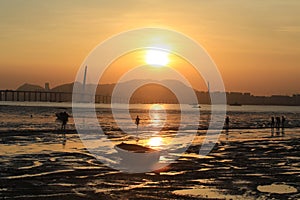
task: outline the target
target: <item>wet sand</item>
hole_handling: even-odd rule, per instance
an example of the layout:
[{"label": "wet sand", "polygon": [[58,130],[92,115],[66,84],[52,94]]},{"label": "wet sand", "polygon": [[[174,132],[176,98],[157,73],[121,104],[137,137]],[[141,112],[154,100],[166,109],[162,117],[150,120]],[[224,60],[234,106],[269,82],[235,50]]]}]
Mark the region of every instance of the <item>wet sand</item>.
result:
[{"label": "wet sand", "polygon": [[218,143],[207,157],[198,156],[199,146],[196,142],[178,161],[170,165],[161,172],[154,173],[132,174],[121,173],[106,166],[92,156],[82,145],[76,133],[69,131],[66,135],[66,145],[62,135],[57,132],[41,131],[42,132],[4,133],[0,135],[0,175],[0,199],[118,199],[258,199],[300,199],[300,135],[292,130],[286,132],[285,136],[277,136],[271,137],[267,130],[261,132],[258,137],[247,139],[240,139],[226,138],[224,133]]}]

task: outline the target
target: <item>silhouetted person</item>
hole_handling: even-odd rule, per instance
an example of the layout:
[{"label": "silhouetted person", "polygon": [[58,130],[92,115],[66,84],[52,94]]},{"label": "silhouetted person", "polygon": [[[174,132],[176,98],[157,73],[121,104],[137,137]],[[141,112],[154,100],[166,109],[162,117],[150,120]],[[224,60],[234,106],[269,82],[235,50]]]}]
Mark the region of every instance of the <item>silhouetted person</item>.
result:
[{"label": "silhouetted person", "polygon": [[282,126],[281,124],[282,129],[286,128],[285,127],[285,122],[286,120],[284,116],[282,116],[281,121]]},{"label": "silhouetted person", "polygon": [[137,129],[140,123],[140,119],[138,115],[137,116],[135,120],[135,124],[137,125]]},{"label": "silhouetted person", "polygon": [[276,134],[276,135],[280,135],[280,131],[281,121],[280,117],[277,116],[275,119]]},{"label": "silhouetted person", "polygon": [[284,116],[282,116],[281,121],[282,135],[284,135],[285,122],[286,120]]},{"label": "silhouetted person", "polygon": [[270,126],[271,128],[271,135],[273,138],[274,134],[275,120],[274,116],[273,115],[271,118]]},{"label": "silhouetted person", "polygon": [[225,128],[227,132],[229,130],[229,126],[230,120],[228,115],[225,120]]},{"label": "silhouetted person", "polygon": [[[135,120],[135,123],[137,126],[136,132],[138,129],[138,127],[140,123],[140,119],[138,115],[137,116]],[[136,140],[137,143],[139,141],[139,137],[137,135]]]},{"label": "silhouetted person", "polygon": [[280,117],[276,117],[276,128],[279,129],[280,127],[281,122]]},{"label": "silhouetted person", "polygon": [[62,122],[62,124],[61,129],[64,130],[66,129],[66,125],[68,121],[68,118],[71,117],[67,114],[69,113],[67,113],[64,111],[65,112],[60,113],[60,119]]},{"label": "silhouetted person", "polygon": [[271,128],[274,128],[275,126],[275,119],[272,115],[271,120]]}]

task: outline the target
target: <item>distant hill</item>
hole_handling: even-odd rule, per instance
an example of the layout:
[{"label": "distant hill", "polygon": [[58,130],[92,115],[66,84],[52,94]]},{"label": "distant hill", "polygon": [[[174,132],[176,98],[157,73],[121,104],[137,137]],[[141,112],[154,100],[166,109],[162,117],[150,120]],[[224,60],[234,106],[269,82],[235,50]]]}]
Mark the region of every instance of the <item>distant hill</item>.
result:
[{"label": "distant hill", "polygon": [[42,87],[38,85],[35,85],[26,83],[22,85],[15,90],[20,91],[45,91],[45,88]]},{"label": "distant hill", "polygon": [[[189,91],[193,90],[181,82],[176,80],[150,81],[152,80],[134,80],[121,83],[117,86],[120,88],[118,94],[115,96],[123,97],[128,95],[128,88],[136,88],[136,90],[133,94],[131,98],[136,100],[140,102],[150,103],[155,102],[163,102],[176,103],[180,101],[182,103],[190,103],[195,102],[190,96],[188,92]],[[178,98],[174,95],[177,94]],[[172,87],[174,91],[171,91]],[[142,86],[140,87],[137,88],[137,86]],[[112,94],[112,89],[111,92]]]},{"label": "distant hill", "polygon": [[73,89],[74,83],[67,83],[69,84],[65,84],[57,86],[51,89],[50,90],[50,91],[55,92],[63,92],[72,93]]}]

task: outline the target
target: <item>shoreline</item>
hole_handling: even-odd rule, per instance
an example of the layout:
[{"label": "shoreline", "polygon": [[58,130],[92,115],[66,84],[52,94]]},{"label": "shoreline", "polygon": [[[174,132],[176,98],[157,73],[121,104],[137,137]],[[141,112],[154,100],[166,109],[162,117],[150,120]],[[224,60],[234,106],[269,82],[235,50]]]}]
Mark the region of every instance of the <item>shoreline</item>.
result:
[{"label": "shoreline", "polygon": [[[41,101],[0,101],[0,106],[12,106],[37,107],[41,107],[64,108],[72,108],[73,101],[67,102],[61,102]],[[296,107],[300,107],[300,103],[299,105],[279,104],[244,104],[240,106],[226,104],[227,107],[234,109],[236,109],[244,107],[254,107],[258,106],[269,107],[290,107],[294,108]],[[100,107],[96,107],[98,108],[110,108],[111,103],[97,103],[92,102],[88,103],[75,103],[75,105],[80,105],[84,107],[82,108],[90,108],[87,106],[90,106],[94,104]],[[168,103],[138,103],[134,104],[135,103],[129,105],[151,105],[155,104],[170,105],[186,105],[191,107],[192,108],[193,104],[187,103],[182,104]],[[197,105],[201,106],[208,107],[212,105],[203,103]],[[128,104],[118,103],[114,103],[117,105],[126,105]],[[215,106],[221,105],[223,104],[215,104]],[[198,108],[201,110],[202,107]]]}]

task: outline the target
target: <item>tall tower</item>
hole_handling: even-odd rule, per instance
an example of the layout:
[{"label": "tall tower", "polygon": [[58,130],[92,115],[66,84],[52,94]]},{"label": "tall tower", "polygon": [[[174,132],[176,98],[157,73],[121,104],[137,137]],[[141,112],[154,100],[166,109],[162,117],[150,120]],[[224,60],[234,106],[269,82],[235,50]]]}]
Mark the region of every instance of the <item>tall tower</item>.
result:
[{"label": "tall tower", "polygon": [[207,85],[208,89],[208,93],[210,93],[210,84],[208,80]]},{"label": "tall tower", "polygon": [[87,70],[87,66],[85,66],[84,76],[83,81],[83,93],[85,93],[86,82]]},{"label": "tall tower", "polygon": [[45,85],[45,90],[48,91],[50,90],[50,86],[49,82],[46,82]]}]

